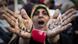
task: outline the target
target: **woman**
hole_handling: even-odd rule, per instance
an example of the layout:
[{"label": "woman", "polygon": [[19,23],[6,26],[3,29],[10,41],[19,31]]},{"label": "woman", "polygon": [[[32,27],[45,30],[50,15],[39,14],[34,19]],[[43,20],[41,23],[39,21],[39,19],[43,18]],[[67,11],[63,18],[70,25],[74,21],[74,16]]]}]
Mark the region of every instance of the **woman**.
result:
[{"label": "woman", "polygon": [[[30,44],[34,44],[32,43],[37,44],[48,44],[57,43],[59,39],[59,36],[58,37],[59,33],[60,33],[65,30],[69,27],[71,26],[71,22],[70,24],[72,18],[73,19],[75,16],[72,14],[76,12],[73,12],[74,9],[72,9],[68,10],[65,14],[60,17],[63,19],[59,19],[63,22],[60,22],[58,18],[53,22],[55,23],[51,22],[51,23],[49,22],[54,20],[53,19],[52,17],[50,21],[48,20],[50,19],[49,12],[48,13],[49,9],[44,5],[39,4],[39,5],[34,6],[31,14],[31,19],[30,19],[24,9],[21,10],[20,15],[15,14],[17,15],[16,16],[12,13],[13,12],[6,9],[6,11],[9,11],[9,13],[5,15],[3,15],[9,23],[11,26],[10,28],[9,28],[11,32],[15,33],[16,35],[20,37],[19,40],[20,38],[24,40],[23,43],[18,43],[21,44],[28,44],[26,43]],[[72,11],[70,15],[68,12]],[[49,25],[53,25],[51,26],[47,26]],[[12,15],[13,16],[10,15],[11,13]],[[60,25],[57,25],[58,23]],[[49,28],[52,27],[54,28]],[[56,39],[57,37],[58,39]],[[57,21],[57,24],[56,23]],[[48,22],[48,25],[47,24]],[[54,26],[56,27],[53,27]]]}]

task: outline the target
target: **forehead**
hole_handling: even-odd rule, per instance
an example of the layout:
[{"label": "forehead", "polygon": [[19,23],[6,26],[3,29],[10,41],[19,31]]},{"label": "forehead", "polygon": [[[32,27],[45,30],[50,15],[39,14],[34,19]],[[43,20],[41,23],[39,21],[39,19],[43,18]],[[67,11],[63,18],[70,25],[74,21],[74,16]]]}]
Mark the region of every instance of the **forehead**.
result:
[{"label": "forehead", "polygon": [[39,8],[41,9],[37,9],[37,11],[47,11],[43,8]]},{"label": "forehead", "polygon": [[47,11],[47,9],[45,7],[40,6],[36,7],[36,8],[34,12],[39,10],[43,10]]}]

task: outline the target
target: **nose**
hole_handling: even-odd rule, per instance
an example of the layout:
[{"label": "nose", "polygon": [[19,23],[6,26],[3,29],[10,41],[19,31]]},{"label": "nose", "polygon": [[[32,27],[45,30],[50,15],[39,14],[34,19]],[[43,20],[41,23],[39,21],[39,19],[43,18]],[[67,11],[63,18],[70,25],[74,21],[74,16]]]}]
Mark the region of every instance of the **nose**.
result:
[{"label": "nose", "polygon": [[40,13],[38,17],[40,18],[43,18],[43,15],[41,14]]}]

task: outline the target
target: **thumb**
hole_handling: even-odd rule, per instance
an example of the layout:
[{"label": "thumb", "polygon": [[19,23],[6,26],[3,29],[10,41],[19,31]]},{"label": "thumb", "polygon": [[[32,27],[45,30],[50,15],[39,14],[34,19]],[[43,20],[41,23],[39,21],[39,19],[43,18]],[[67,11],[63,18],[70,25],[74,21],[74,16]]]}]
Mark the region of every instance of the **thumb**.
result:
[{"label": "thumb", "polygon": [[23,18],[29,18],[28,14],[27,13],[24,9],[20,9],[22,10],[20,12]]},{"label": "thumb", "polygon": [[58,17],[60,12],[59,9],[56,9],[54,15],[52,16],[54,19],[58,19],[56,18]]}]

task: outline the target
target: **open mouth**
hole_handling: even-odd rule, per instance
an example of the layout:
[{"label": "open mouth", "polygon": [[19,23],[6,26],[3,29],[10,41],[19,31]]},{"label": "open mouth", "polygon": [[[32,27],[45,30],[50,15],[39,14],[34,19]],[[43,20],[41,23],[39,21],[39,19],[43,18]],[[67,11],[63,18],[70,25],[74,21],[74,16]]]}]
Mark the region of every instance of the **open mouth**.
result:
[{"label": "open mouth", "polygon": [[38,21],[39,26],[40,25],[43,25],[44,23],[44,21]]}]

